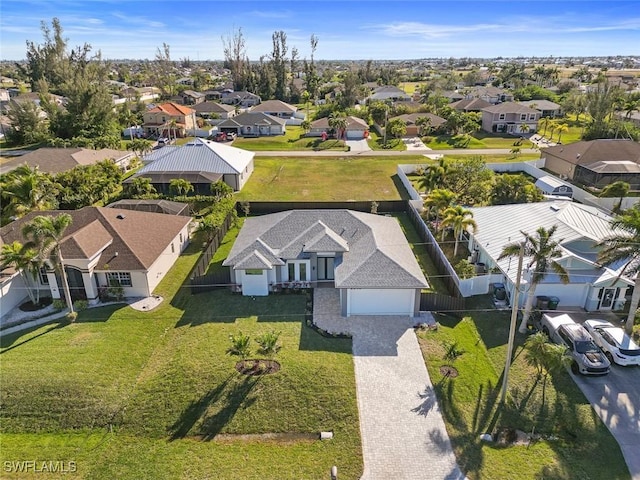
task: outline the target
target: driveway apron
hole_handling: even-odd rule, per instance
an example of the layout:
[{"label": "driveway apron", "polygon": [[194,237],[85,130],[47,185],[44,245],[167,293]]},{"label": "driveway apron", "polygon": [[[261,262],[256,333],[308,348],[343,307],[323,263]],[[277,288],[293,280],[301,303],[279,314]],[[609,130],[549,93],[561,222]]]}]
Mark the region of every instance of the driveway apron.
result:
[{"label": "driveway apron", "polygon": [[416,321],[410,317],[388,316],[355,316],[347,318],[340,317],[337,294],[334,289],[316,289],[314,293],[314,320],[319,327],[329,331],[350,333],[353,338],[353,351],[364,464],[363,480],[396,480],[461,479],[465,478],[458,467],[427,370],[412,326]]}]

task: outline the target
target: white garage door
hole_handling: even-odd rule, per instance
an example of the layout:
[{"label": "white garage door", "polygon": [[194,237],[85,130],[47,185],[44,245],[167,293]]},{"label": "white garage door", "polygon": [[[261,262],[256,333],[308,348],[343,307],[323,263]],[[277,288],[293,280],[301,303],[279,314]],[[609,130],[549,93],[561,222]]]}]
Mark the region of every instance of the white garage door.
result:
[{"label": "white garage door", "polygon": [[409,289],[351,289],[347,291],[348,299],[348,304],[347,315],[413,315],[414,311],[415,294],[415,290]]},{"label": "white garage door", "polygon": [[364,133],[363,131],[355,130],[351,130],[346,132],[346,135],[347,139],[354,140],[359,140],[364,138]]}]

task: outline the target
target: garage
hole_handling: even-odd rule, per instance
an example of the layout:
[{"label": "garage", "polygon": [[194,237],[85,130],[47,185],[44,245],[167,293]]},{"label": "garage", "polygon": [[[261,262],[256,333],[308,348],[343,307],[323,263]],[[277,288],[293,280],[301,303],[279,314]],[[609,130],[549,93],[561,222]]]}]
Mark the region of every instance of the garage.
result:
[{"label": "garage", "polygon": [[360,140],[364,138],[365,138],[365,130],[352,130],[348,129],[345,133],[346,133],[346,139],[349,140]]},{"label": "garage", "polygon": [[413,316],[415,312],[414,309],[416,298],[416,289],[347,289],[347,316],[354,315],[406,315]]}]

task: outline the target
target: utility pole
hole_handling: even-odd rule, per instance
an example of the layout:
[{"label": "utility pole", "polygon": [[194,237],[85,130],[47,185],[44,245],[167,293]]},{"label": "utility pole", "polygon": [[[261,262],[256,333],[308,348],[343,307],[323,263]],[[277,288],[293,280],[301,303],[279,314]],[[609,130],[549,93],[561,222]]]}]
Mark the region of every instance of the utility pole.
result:
[{"label": "utility pole", "polygon": [[520,287],[524,254],[525,243],[523,242],[520,247],[518,262],[517,274],[512,302],[512,308],[509,333],[508,346],[506,357],[505,369],[504,371],[500,402],[504,404],[508,387],[509,373],[511,365],[512,354],[517,320],[517,313],[519,309],[519,301]]}]

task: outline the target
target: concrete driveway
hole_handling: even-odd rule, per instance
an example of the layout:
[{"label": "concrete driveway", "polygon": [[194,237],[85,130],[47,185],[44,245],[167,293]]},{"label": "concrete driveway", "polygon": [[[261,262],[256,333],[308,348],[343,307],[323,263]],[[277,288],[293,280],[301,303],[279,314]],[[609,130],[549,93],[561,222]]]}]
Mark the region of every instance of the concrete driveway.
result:
[{"label": "concrete driveway", "polygon": [[364,464],[364,473],[360,480],[461,480],[465,478],[457,464],[431,382],[412,326],[416,321],[410,317],[396,316],[357,316],[346,318],[340,316],[338,291],[330,288],[319,288],[314,291],[314,321],[320,328],[337,333],[351,333],[353,340],[353,353]]},{"label": "concrete driveway", "polygon": [[350,147],[350,152],[370,152],[371,150],[367,139],[363,139],[359,140],[345,140],[345,144]]},{"label": "concrete driveway", "polygon": [[613,364],[610,374],[599,377],[588,377],[572,374],[576,383],[589,401],[595,411],[611,432],[619,444],[631,474],[633,480],[640,480],[640,367],[621,367]]}]

